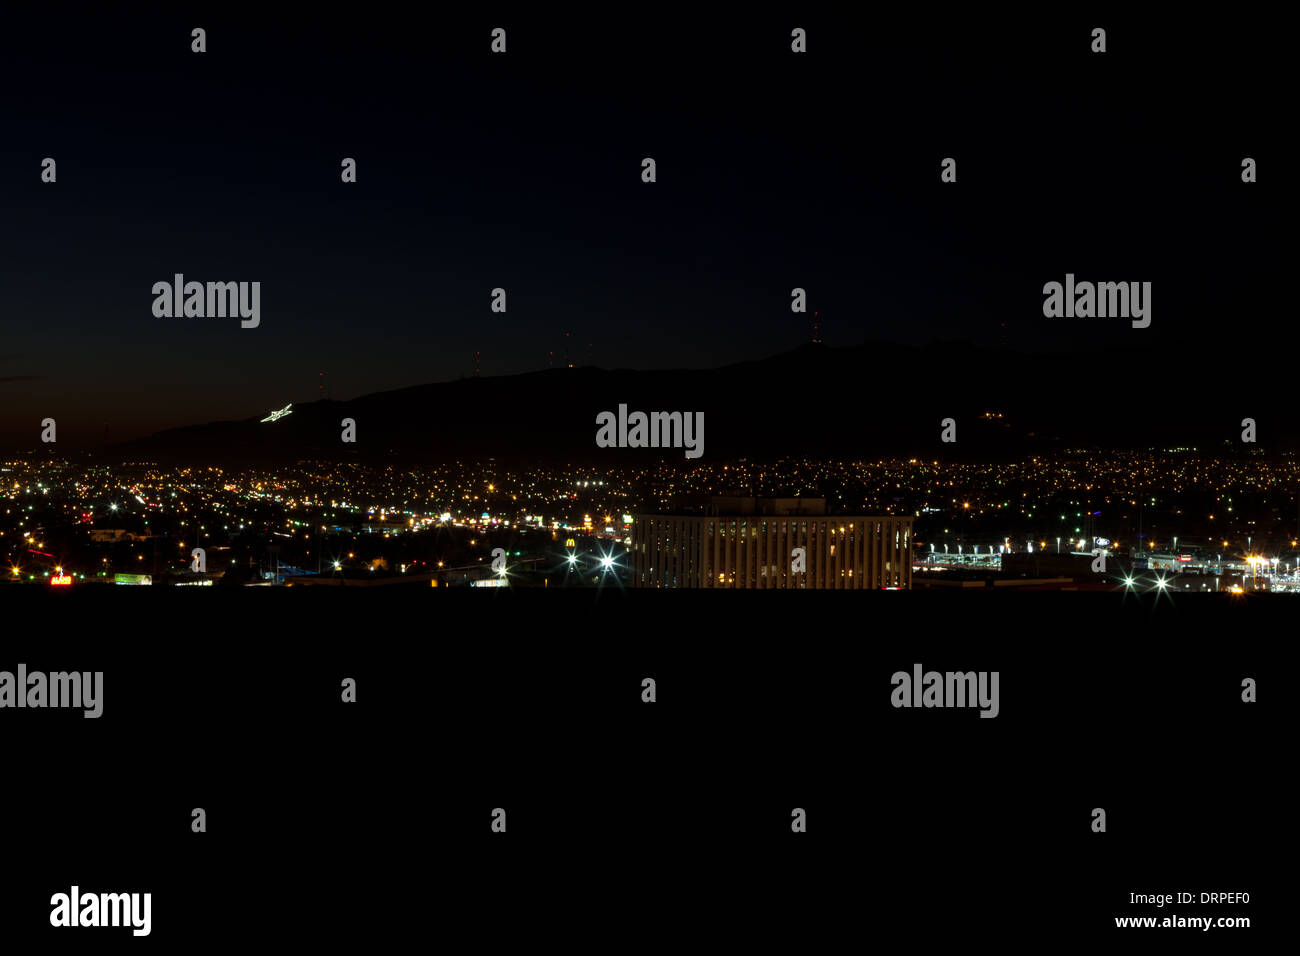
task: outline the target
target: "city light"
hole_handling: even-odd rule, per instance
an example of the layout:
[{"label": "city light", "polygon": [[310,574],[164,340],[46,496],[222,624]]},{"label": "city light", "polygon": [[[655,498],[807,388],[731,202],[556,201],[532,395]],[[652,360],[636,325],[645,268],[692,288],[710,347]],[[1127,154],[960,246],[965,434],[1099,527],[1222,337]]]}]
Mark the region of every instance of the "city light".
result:
[{"label": "city light", "polygon": [[[709,495],[726,495],[736,486],[788,487],[792,476],[769,463],[697,466],[687,487],[673,470],[656,464],[617,465],[593,481],[589,466],[459,464],[395,469],[316,464],[270,470],[255,465],[232,469],[156,466],[84,469],[66,477],[40,463],[8,463],[22,472],[0,485],[0,556],[0,583],[79,576],[55,572],[53,553],[110,581],[134,560],[138,572],[149,559],[157,582],[171,584],[186,571],[191,545],[207,548],[209,564],[239,583],[304,584],[318,574],[338,585],[344,555],[373,579],[420,576],[451,566],[440,587],[501,576],[488,570],[487,553],[500,543],[513,555],[509,583],[543,586],[550,572],[574,585],[585,570],[584,584],[645,575],[656,561],[625,568],[661,530],[633,517],[632,507],[664,515],[685,492],[687,514],[705,514]],[[834,489],[826,498],[825,544],[839,578],[862,578],[862,542],[842,516],[870,514],[917,520],[912,541],[904,529],[897,546],[911,549],[911,570],[948,579],[1002,578],[995,583],[1040,587],[1072,578],[1072,585],[1106,586],[1081,560],[1089,552],[1124,562],[1120,589],[1160,592],[1255,590],[1300,593],[1295,517],[1273,517],[1226,490],[1250,485],[1270,494],[1297,486],[1300,466],[1218,459],[1151,461],[1120,453],[1059,461],[1034,457],[1012,481],[1000,466],[893,460],[811,463],[808,478]],[[1223,504],[1193,511],[1173,496],[1209,486]],[[1135,506],[1153,498],[1180,518],[1142,516]],[[750,570],[749,586],[760,585],[778,569],[760,561]],[[1069,508],[1089,520],[1075,537],[1068,536]],[[746,544],[757,535],[759,519],[735,532]],[[28,504],[34,495],[65,499],[54,507]],[[560,564],[537,565],[560,541]],[[484,488],[502,501],[484,513]],[[722,579],[730,587],[746,575],[728,570]],[[1139,481],[1159,497],[1124,487]],[[1046,561],[1054,536],[1059,561]],[[1026,544],[1019,553],[1009,543],[1015,535]]]}]

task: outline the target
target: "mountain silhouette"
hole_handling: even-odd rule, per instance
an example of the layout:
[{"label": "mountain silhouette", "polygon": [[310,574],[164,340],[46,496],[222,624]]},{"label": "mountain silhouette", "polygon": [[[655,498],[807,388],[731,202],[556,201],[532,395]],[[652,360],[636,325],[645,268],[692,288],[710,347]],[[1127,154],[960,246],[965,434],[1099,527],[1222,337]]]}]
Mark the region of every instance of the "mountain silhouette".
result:
[{"label": "mountain silhouette", "polygon": [[[624,462],[686,459],[682,449],[597,447],[597,415],[626,404],[628,411],[705,412],[704,453],[700,459],[823,457],[846,459],[902,454],[991,461],[1084,447],[1162,448],[1188,445],[1212,453],[1273,452],[1296,445],[1297,424],[1284,403],[1199,386],[1176,370],[1196,368],[1203,356],[1134,349],[1056,356],[977,348],[961,341],[915,346],[875,342],[836,348],[809,343],[786,353],[714,369],[644,371],[579,367],[426,384],[363,396],[347,401],[321,400],[293,405],[290,414],[270,423],[254,418],[171,429],[108,450],[123,459],[208,462],[316,459],[408,463],[494,458],[499,461]],[[1243,417],[1256,419],[1258,445],[1241,443]],[[342,442],[343,419],[355,421],[356,443]],[[954,419],[956,442],[941,442],[944,419]]]}]

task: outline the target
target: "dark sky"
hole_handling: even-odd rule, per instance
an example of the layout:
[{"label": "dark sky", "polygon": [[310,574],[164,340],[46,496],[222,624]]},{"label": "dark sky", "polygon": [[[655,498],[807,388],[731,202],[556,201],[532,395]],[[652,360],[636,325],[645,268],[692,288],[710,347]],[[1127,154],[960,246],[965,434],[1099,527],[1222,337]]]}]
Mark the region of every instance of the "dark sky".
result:
[{"label": "dark sky", "polygon": [[[288,20],[196,11],[13,19],[0,32],[0,447],[36,444],[41,418],[55,417],[68,448],[178,425],[250,415],[315,396],[321,370],[335,399],[471,374],[478,349],[484,376],[542,368],[572,330],[574,359],[613,368],[708,367],[779,353],[810,339],[811,318],[790,313],[790,288],[805,287],[829,345],[950,339],[1064,356],[1099,345],[1205,344],[1205,367],[1152,367],[1116,383],[1139,392],[1165,383],[1284,390],[1296,341],[1294,305],[1284,290],[1296,260],[1282,140],[1292,123],[1284,30],[1265,16],[1146,23],[1094,10],[1034,19],[922,12],[914,21],[856,15],[829,5],[778,14],[630,8],[626,16],[489,12],[422,19],[413,11],[367,7]],[[1052,321],[1042,317],[1042,285],[1073,271],[1081,279],[1153,282],[1152,328],[1133,331],[1124,320]],[[236,319],[154,318],[152,284],[178,273],[197,281],[261,281],[261,327],[245,331]],[[490,290],[500,285],[509,295],[506,315],[489,312]],[[1240,183],[1241,157],[1259,161],[1259,183]],[[1088,51],[1093,26],[1108,28],[1108,53]],[[808,29],[809,53],[790,53],[792,27]],[[508,53],[488,52],[492,27],[508,30]],[[957,158],[958,183],[939,183],[939,161]],[[340,183],[342,157],[357,158],[358,183]],[[192,27],[207,29],[208,53],[190,53]],[[58,183],[39,182],[43,157],[57,159]],[[640,160],[657,159],[658,183],[641,183]]]}]

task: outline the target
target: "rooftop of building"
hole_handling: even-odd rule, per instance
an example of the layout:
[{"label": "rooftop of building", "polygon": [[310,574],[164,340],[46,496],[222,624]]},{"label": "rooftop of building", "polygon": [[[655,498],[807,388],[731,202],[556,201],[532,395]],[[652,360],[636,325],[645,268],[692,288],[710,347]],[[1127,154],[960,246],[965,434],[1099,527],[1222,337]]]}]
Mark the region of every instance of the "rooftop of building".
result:
[{"label": "rooftop of building", "polygon": [[[667,516],[719,516],[734,517],[757,516],[831,516],[826,499],[822,497],[792,496],[788,497],[764,497],[737,495],[711,495],[707,496],[685,496],[674,501],[671,506],[659,512],[642,512],[646,516],[661,514]],[[911,516],[868,516],[873,517],[888,517],[894,520],[911,520]]]}]

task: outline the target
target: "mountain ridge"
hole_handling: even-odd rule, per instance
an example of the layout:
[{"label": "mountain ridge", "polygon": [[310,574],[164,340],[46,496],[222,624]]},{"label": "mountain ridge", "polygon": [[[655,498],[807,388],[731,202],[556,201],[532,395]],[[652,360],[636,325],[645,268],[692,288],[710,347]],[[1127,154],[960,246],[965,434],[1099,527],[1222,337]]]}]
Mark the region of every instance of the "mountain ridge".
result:
[{"label": "mountain ridge", "polygon": [[[1189,444],[1224,451],[1247,451],[1241,440],[1243,410],[1188,404],[1173,373],[1168,384],[1138,381],[1136,369],[1175,368],[1193,358],[1145,349],[1105,349],[1062,357],[981,348],[962,342],[939,342],[924,346],[871,342],[839,348],[810,342],[783,353],[711,369],[633,370],[587,366],[417,384],[343,400],[325,399],[292,405],[291,413],[272,423],[253,417],[170,429],[108,448],[109,456],[166,460],[288,460],[305,459],[431,461],[468,458],[575,461],[685,459],[681,451],[663,448],[598,448],[595,441],[598,413],[617,410],[705,412],[704,462],[711,458],[854,457],[905,454],[998,459],[1083,445],[1144,447]],[[1296,424],[1285,408],[1259,407],[1255,417],[1262,447],[1294,446]],[[1150,405],[1170,407],[1158,431],[1149,427]],[[356,443],[342,442],[343,419],[355,421]],[[955,420],[956,442],[941,441],[944,419]]]}]

